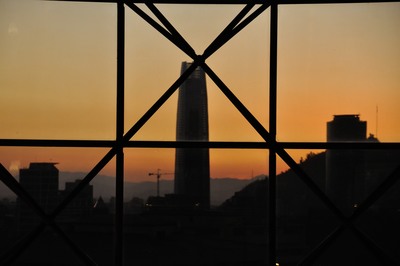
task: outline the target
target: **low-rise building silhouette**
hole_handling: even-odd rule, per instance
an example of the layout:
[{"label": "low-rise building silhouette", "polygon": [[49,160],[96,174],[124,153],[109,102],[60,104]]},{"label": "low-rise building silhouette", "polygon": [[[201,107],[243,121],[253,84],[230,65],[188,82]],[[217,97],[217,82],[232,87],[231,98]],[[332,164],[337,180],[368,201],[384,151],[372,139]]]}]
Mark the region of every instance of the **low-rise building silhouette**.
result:
[{"label": "low-rise building silhouette", "polygon": [[[93,199],[93,185],[87,185],[66,207],[61,214],[62,219],[67,220],[75,220],[88,215],[92,212],[94,204]],[[73,182],[65,182],[65,189],[59,191],[60,199],[61,200],[68,196],[72,192],[75,187],[77,187],[81,180],[76,180]]]},{"label": "low-rise building silhouette", "polygon": [[[58,163],[40,162],[30,163],[29,168],[20,169],[19,178],[20,184],[33,199],[43,210],[43,211],[48,214],[58,205],[59,171],[55,166]],[[38,223],[40,220],[39,216],[34,212],[31,206],[30,206],[19,197],[17,200],[19,223],[21,229],[31,226],[35,223]]]}]

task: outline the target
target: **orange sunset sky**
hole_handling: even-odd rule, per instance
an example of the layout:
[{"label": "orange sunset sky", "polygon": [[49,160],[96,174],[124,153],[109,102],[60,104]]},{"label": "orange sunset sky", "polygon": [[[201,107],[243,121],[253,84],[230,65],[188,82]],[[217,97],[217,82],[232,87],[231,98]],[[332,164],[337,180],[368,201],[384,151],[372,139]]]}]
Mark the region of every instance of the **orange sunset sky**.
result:
[{"label": "orange sunset sky", "polygon": [[[116,60],[116,4],[104,4],[52,2],[35,0],[0,0],[0,139],[76,139],[115,140]],[[278,61],[278,141],[326,141],[326,122],[332,120],[334,114],[360,114],[360,119],[368,122],[368,133],[376,134],[381,142],[400,142],[400,3],[377,4],[279,6]],[[179,76],[181,62],[191,60],[126,6],[126,49],[125,122],[127,131]],[[269,9],[206,61],[210,66],[268,130],[269,66]],[[199,55],[240,10],[243,6],[193,6],[157,5],[163,13],[194,48]],[[27,167],[30,161],[46,161],[59,162],[58,168],[62,171],[88,172],[108,152],[106,148],[44,148],[0,147],[0,162],[14,173],[21,167]],[[263,141],[222,94],[211,80],[207,79],[209,107],[210,141]],[[268,173],[268,150],[210,150],[211,176],[245,178]],[[148,173],[159,168],[166,172],[174,172],[174,149],[125,149],[126,179],[132,181],[149,180]],[[177,93],[168,101],[132,139],[136,140],[175,140]],[[297,161],[311,151],[288,151]],[[114,176],[114,160],[101,173]],[[288,168],[279,160],[278,172]]]}]

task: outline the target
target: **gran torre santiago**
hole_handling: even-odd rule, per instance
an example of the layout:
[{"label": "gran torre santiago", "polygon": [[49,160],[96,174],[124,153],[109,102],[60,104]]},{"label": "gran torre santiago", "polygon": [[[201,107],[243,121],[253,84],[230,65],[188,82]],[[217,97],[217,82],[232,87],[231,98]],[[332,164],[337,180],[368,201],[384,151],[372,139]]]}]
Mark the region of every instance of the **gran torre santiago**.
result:
[{"label": "gran torre santiago", "polygon": [[[176,137],[176,141],[208,141],[209,137],[208,112],[208,106],[205,73],[199,66],[194,71],[180,87],[179,90],[177,114]],[[209,148],[176,148],[175,161],[175,171],[174,194],[182,196],[192,201],[201,208],[207,209],[210,205],[210,179]],[[187,62],[182,62],[181,69],[181,75],[190,67],[191,63]]]}]

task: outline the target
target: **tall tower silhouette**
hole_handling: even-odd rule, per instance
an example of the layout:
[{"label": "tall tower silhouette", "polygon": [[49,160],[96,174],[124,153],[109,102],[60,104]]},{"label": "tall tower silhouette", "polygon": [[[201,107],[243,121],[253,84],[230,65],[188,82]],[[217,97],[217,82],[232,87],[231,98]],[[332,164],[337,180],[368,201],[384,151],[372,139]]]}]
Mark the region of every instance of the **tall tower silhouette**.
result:
[{"label": "tall tower silhouette", "polygon": [[[176,141],[208,141],[208,112],[207,95],[205,73],[199,66],[181,86],[179,90],[177,114],[176,137]],[[183,196],[202,208],[209,208],[210,202],[210,179],[209,152],[209,148],[177,148],[175,156],[175,175],[174,190],[175,194]],[[188,62],[182,62],[181,69],[181,74],[192,64]]]},{"label": "tall tower silhouette", "polygon": [[[355,208],[361,203],[365,195],[365,165],[364,156],[365,151],[361,150],[350,150],[333,149],[327,150],[326,157],[326,193],[337,206],[347,215],[351,214]],[[327,122],[327,142],[343,141],[362,142],[367,141],[366,135],[367,121],[361,121],[358,115],[348,114],[350,115],[335,115],[332,121]]]}]

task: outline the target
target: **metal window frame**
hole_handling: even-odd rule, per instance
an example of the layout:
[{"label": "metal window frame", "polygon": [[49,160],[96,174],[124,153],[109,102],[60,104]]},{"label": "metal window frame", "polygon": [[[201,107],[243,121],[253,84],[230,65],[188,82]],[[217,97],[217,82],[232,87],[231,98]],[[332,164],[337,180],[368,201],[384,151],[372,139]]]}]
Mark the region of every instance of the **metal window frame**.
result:
[{"label": "metal window frame", "polygon": [[[400,165],[385,180],[359,207],[351,217],[346,217],[331,201],[299,166],[285,150],[290,149],[400,149],[400,142],[383,143],[315,142],[280,142],[276,139],[277,129],[277,59],[278,37],[278,5],[368,3],[373,2],[378,3],[395,2],[399,1],[327,0],[270,0],[218,0],[214,1],[204,0],[157,0],[153,1],[137,0],[47,0],[51,1],[107,3],[115,3],[117,8],[117,65],[116,104],[116,140],[59,140],[37,139],[0,139],[0,146],[27,147],[96,147],[111,148],[106,154],[86,176],[80,183],[60,204],[52,213],[46,214],[35,201],[20,185],[10,173],[0,163],[0,180],[37,213],[43,221],[23,239],[0,256],[1,265],[11,264],[36,238],[47,226],[51,227],[70,247],[86,265],[98,265],[56,225],[55,218],[96,176],[112,159],[116,157],[116,203],[115,226],[114,261],[115,265],[123,265],[124,250],[123,237],[124,148],[179,148],[177,147],[228,149],[262,149],[269,150],[269,190],[268,251],[268,265],[276,265],[276,161],[278,155],[342,223],[303,260],[299,265],[309,265],[319,257],[340,234],[345,228],[350,229],[383,264],[393,265],[397,264],[384,251],[353,225],[353,221],[358,217],[397,182],[396,176],[400,173]],[[169,98],[193,71],[197,66],[201,66],[207,74],[264,140],[263,142],[251,142],[213,141],[203,142],[163,141],[130,141],[136,133]],[[178,78],[140,119],[124,134],[125,29],[125,7],[129,7],[134,12],[141,17],[191,58],[194,62],[191,67]],[[206,63],[206,59],[209,57],[268,8],[270,9],[270,34],[269,131],[265,129]],[[197,55],[193,49],[153,4],[183,4],[244,5],[243,9],[209,46],[202,55]],[[136,4],[145,4],[161,23],[161,25],[140,9]]]}]

